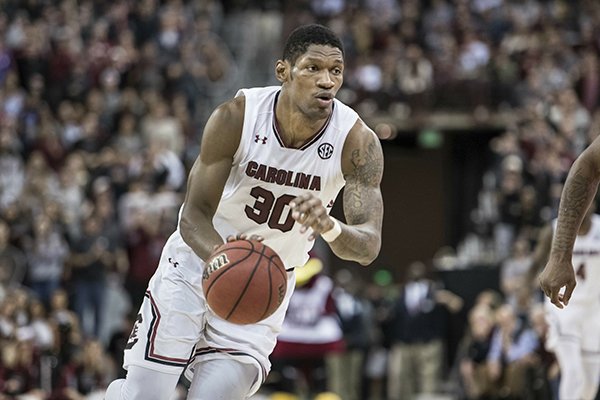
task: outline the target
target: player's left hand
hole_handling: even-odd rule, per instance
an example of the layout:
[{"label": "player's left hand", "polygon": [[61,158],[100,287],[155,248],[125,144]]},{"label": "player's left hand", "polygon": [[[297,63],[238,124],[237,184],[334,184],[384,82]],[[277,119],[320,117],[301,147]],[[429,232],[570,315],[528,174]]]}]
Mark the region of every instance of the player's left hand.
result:
[{"label": "player's left hand", "polygon": [[[572,264],[569,262],[558,262],[550,260],[545,267],[539,277],[540,286],[545,294],[557,308],[562,308],[567,305],[574,290],[576,285],[576,280],[574,270]],[[565,287],[564,294],[560,294],[560,290]]]},{"label": "player's left hand", "polygon": [[310,228],[313,230],[308,240],[313,240],[320,234],[332,229],[334,225],[320,199],[311,193],[307,193],[297,197],[290,202],[290,206],[292,210],[292,217],[302,225],[300,232],[304,233]]}]

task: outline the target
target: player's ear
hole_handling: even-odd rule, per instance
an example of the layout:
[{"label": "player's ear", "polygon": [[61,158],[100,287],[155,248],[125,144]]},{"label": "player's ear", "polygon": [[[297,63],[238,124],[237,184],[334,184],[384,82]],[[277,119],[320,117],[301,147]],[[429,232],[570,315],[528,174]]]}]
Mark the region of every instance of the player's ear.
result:
[{"label": "player's ear", "polygon": [[279,82],[284,83],[288,81],[289,71],[290,73],[289,63],[283,60],[278,60],[275,67],[275,72],[276,78]]}]

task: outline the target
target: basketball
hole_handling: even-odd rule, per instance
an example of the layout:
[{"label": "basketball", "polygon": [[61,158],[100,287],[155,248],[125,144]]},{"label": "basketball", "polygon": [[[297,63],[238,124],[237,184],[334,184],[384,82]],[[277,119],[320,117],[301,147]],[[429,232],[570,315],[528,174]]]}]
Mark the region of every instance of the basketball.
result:
[{"label": "basketball", "polygon": [[206,262],[202,280],[203,290],[209,307],[219,317],[233,323],[240,324],[250,324],[258,322],[270,316],[281,305],[287,290],[287,273],[282,261],[275,251],[257,240],[237,240],[223,244],[217,249]]}]

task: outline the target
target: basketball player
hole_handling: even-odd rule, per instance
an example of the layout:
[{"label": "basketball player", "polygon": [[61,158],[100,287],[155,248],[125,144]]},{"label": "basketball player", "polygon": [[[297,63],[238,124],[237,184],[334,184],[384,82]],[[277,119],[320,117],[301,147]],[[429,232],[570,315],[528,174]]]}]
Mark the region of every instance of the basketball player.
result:
[{"label": "basketball player", "polygon": [[[545,348],[555,354],[560,370],[559,399],[563,400],[576,399],[586,400],[595,398],[600,380],[600,311],[600,215],[593,214],[596,208],[593,204],[587,211],[579,228],[572,252],[572,263],[578,288],[569,301],[569,307],[562,310],[553,306],[549,298],[544,306],[549,329]],[[533,268],[544,263],[551,249],[553,232],[556,228],[556,219],[550,225],[542,230],[535,253]]]},{"label": "basketball player", "polygon": [[562,308],[568,304],[576,285],[575,273],[571,261],[574,243],[584,217],[596,194],[600,180],[600,136],[597,136],[591,144],[580,154],[571,167],[564,186],[559,207],[558,219],[549,259],[539,278],[541,288],[555,306]]},{"label": "basketball player", "polygon": [[[545,314],[549,329],[544,347],[555,354],[560,368],[559,399],[564,400],[576,399],[591,400],[595,398],[600,380],[600,311],[600,215],[593,214],[596,208],[592,205],[585,214],[575,240],[572,252],[572,260],[578,289],[571,297],[568,308],[562,310],[553,306],[548,298],[545,305]],[[536,249],[533,266],[543,265],[550,251],[553,234],[556,224],[556,220],[542,230]]]},{"label": "basketball player", "polygon": [[[383,171],[383,155],[378,139],[352,109],[334,98],[343,82],[344,54],[340,39],[330,30],[318,24],[298,27],[286,41],[282,59],[276,62],[275,73],[282,86],[240,90],[235,98],[219,106],[210,117],[205,127],[199,156],[191,171],[177,229],[165,245],[157,271],[151,280],[124,355],[124,367],[128,371],[126,379],[113,382],[107,390],[106,400],[124,399],[169,400],[184,368],[192,380],[187,399],[232,400],[249,398],[260,386],[271,367],[268,358],[274,347],[295,283],[294,268],[305,264],[316,237],[320,235],[339,258],[369,265],[380,250],[383,207],[380,185]],[[240,236],[261,238],[280,255],[288,271],[288,289],[281,307],[267,319],[252,325],[236,325],[218,318],[208,310],[201,286],[204,263],[216,246]],[[343,206],[346,224],[329,216],[331,207],[344,184]]]}]

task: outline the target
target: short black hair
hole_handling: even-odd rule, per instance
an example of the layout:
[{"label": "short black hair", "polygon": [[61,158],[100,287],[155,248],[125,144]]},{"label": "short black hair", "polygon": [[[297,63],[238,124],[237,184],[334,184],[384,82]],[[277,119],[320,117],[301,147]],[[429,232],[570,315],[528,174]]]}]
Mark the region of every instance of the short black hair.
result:
[{"label": "short black hair", "polygon": [[299,27],[292,31],[286,41],[283,52],[283,59],[288,61],[293,65],[300,56],[305,53],[310,45],[326,45],[340,49],[343,56],[344,52],[343,45],[339,37],[330,29],[322,25],[316,24],[307,24]]}]

